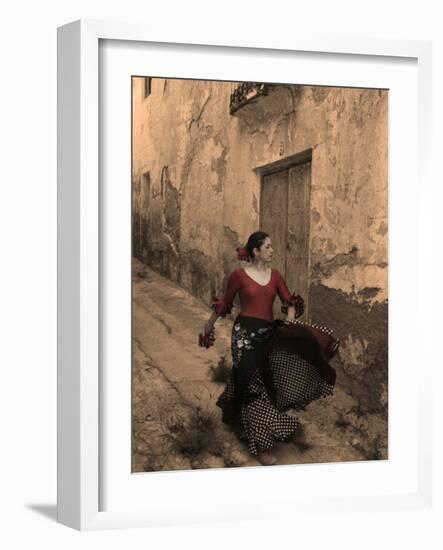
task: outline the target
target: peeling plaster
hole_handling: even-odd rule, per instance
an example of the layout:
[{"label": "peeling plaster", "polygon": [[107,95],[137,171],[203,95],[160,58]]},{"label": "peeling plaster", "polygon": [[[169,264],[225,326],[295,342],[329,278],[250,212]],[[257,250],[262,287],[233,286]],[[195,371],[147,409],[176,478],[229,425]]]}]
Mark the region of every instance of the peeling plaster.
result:
[{"label": "peeling plaster", "polygon": [[240,242],[238,232],[234,230],[225,224],[224,229],[224,236],[223,259],[223,271],[226,276],[237,266],[238,260],[236,250],[236,248],[240,246]]},{"label": "peeling plaster", "polygon": [[315,322],[327,324],[334,330],[335,334],[341,341],[341,345],[338,355],[333,361],[337,371],[337,384],[356,398],[362,409],[369,413],[374,413],[387,415],[387,404],[381,397],[388,382],[388,302],[373,304],[359,303],[351,296],[340,290],[329,288],[323,285],[311,285],[309,296],[310,318]]},{"label": "peeling plaster", "polygon": [[332,273],[325,277],[316,277],[314,284],[320,283],[326,287],[340,290],[353,298],[358,303],[362,304],[364,303],[369,304],[384,303],[387,299],[387,274],[386,265],[382,264],[357,264],[350,266],[344,265],[339,267]]},{"label": "peeling plaster", "polygon": [[356,265],[358,262],[358,249],[354,244],[349,252],[339,253],[328,259],[325,257],[320,257],[316,254],[315,260],[312,264],[312,277],[313,283],[323,277],[329,277],[340,267],[344,265],[349,266]]},{"label": "peeling plaster", "polygon": [[216,294],[222,286],[223,277],[217,267],[217,262],[211,257],[196,249],[191,249],[181,253],[181,260],[182,266],[180,284],[196,296],[200,297],[204,301],[209,305]]},{"label": "peeling plaster", "polygon": [[221,153],[218,157],[213,156],[211,160],[211,168],[217,176],[217,182],[214,188],[215,192],[220,193],[223,191],[223,186],[225,179],[227,163],[228,147],[224,146],[222,141],[219,139],[214,141],[221,149]]},{"label": "peeling plaster", "polygon": [[312,97],[315,103],[319,104],[325,101],[327,98],[329,94],[330,90],[330,88],[326,87],[312,87],[311,90]]}]

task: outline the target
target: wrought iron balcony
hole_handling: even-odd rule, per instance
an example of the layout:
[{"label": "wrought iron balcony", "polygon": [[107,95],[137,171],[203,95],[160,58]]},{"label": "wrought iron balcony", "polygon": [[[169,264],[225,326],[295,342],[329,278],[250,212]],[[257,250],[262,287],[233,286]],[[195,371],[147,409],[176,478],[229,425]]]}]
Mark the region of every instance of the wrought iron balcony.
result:
[{"label": "wrought iron balcony", "polygon": [[232,92],[230,99],[230,114],[232,115],[241,108],[257,99],[259,97],[268,95],[270,88],[272,85],[264,83],[243,82]]}]

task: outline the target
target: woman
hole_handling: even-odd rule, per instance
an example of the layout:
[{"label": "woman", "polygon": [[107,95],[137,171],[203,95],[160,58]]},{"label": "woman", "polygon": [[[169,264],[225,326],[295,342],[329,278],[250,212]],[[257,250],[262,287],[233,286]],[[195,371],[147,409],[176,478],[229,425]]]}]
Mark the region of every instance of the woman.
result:
[{"label": "woman", "polygon": [[[276,441],[286,439],[299,428],[299,420],[283,413],[290,409],[300,410],[315,399],[332,394],[335,381],[335,372],[328,364],[327,357],[311,331],[295,320],[296,311],[300,315],[300,298],[290,293],[280,273],[275,269],[268,267],[273,255],[272,243],[268,234],[259,231],[250,235],[245,249],[239,251],[239,258],[248,260],[251,264],[246,268],[241,267],[230,273],[224,299],[216,298],[213,304],[214,313],[204,326],[204,335],[213,341],[214,325],[219,316],[224,317],[232,308],[234,297],[239,294],[241,309],[233,324],[231,346],[233,366],[225,389],[218,399],[217,404],[222,410],[223,422],[231,426],[240,438],[246,439],[249,451],[264,465],[275,465],[276,457],[270,452]],[[287,314],[287,322],[273,319],[273,303],[277,293],[282,303],[282,311]],[[334,352],[339,343],[334,340]],[[333,332],[324,328],[324,334]]]}]

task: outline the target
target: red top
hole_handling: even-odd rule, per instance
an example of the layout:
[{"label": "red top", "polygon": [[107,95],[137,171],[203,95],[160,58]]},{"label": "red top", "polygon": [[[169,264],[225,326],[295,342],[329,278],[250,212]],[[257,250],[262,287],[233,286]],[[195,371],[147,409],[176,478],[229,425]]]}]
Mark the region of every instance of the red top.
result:
[{"label": "red top", "polygon": [[227,288],[223,299],[216,298],[213,304],[214,309],[218,315],[223,317],[231,310],[235,294],[239,293],[241,308],[241,314],[245,316],[254,317],[269,320],[273,320],[273,304],[276,294],[278,294],[282,302],[287,305],[292,303],[294,296],[289,291],[281,275],[278,270],[271,268],[271,274],[270,281],[265,285],[261,285],[249,276],[243,268],[239,268],[230,273],[228,279]]}]

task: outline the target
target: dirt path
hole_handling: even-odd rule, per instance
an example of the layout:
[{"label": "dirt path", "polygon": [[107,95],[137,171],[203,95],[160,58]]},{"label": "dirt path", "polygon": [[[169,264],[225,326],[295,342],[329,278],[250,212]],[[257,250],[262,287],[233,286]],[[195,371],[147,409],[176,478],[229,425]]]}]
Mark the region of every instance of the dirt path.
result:
[{"label": "dirt path", "polygon": [[[235,466],[255,466],[260,464],[246,452],[245,446],[222,424],[220,410],[215,405],[216,398],[223,390],[223,384],[212,381],[211,366],[216,366],[221,356],[226,355],[230,361],[230,334],[232,322],[229,318],[217,320],[216,329],[216,345],[208,350],[197,345],[198,335],[211,311],[200,301],[180,287],[134,260],[133,295],[133,471],[144,471]],[[280,443],[274,448],[280,464],[314,463],[362,460],[366,458],[359,449],[358,437],[353,436],[343,418],[342,411],[351,409],[355,404],[350,397],[337,389],[334,397],[320,400],[308,406],[306,412],[296,414],[303,421],[308,447],[302,451],[292,443]],[[180,452],[176,438],[180,439],[177,419],[189,418],[197,409],[215,420],[208,432],[217,444],[216,450],[209,448],[200,452]]]}]

